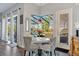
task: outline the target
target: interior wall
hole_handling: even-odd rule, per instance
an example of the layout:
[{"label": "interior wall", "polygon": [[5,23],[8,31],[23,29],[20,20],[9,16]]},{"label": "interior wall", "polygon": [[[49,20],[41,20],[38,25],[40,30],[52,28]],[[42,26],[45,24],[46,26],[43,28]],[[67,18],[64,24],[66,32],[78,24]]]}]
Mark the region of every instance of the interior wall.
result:
[{"label": "interior wall", "polygon": [[44,6],[42,6],[41,10],[41,14],[44,15],[48,14],[52,14],[57,13],[55,12],[61,10],[74,7],[76,5],[73,3],[49,3],[45,4]]},{"label": "interior wall", "polygon": [[[26,3],[24,5],[24,14],[23,19],[24,17],[23,24],[24,27],[23,32],[24,34],[22,36],[22,43],[23,41],[23,37],[26,36],[31,36],[31,16],[34,15],[39,15],[39,6],[38,8],[35,4],[29,3],[30,4]],[[25,24],[26,20],[27,18],[29,21],[29,22],[28,26],[29,24],[28,28],[29,26],[29,31],[27,33],[26,28],[26,22]],[[24,44],[23,42],[22,47],[24,47],[23,43]]]},{"label": "interior wall", "polygon": [[27,33],[25,29],[26,27],[25,21],[27,17],[27,20],[29,17],[29,30],[31,26],[30,22],[31,24],[31,16],[34,15],[39,15],[39,7],[38,7],[33,4],[24,4],[24,34],[25,36],[29,34],[30,34],[30,29]]},{"label": "interior wall", "polygon": [[78,5],[74,7],[73,10],[73,34],[71,35],[75,36],[76,34],[76,29],[78,29],[79,31],[79,5]]}]

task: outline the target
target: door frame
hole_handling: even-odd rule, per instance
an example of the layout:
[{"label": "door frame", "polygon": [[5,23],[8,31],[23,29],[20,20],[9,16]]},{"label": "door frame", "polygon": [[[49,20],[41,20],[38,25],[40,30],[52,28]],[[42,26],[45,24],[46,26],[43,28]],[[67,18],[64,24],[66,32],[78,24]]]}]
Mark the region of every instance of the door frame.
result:
[{"label": "door frame", "polygon": [[[72,8],[68,8],[70,9],[65,9],[57,11],[56,13],[57,21],[56,19],[56,24],[57,36],[56,45],[61,48],[68,49],[70,49],[70,41],[72,37]],[[67,13],[69,14],[68,27],[68,45],[63,43],[60,43],[60,14],[64,14]]]}]

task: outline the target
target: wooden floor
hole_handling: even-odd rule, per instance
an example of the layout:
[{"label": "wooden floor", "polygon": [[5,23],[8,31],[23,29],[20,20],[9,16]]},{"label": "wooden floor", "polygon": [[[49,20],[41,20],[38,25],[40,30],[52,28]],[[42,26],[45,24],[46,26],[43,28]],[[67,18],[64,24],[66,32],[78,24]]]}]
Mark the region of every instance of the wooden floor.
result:
[{"label": "wooden floor", "polygon": [[16,47],[13,48],[3,42],[0,41],[0,56],[23,56],[23,51],[20,49]]}]

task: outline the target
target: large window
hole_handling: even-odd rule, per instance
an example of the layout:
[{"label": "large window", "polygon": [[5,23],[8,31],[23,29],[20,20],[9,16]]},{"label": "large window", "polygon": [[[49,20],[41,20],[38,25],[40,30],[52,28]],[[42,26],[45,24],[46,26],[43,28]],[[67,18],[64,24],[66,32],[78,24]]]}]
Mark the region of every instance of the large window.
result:
[{"label": "large window", "polygon": [[52,16],[47,15],[45,16],[38,16],[34,15],[34,17],[33,15],[31,20],[32,22],[31,21],[32,27],[31,26],[32,35],[35,35],[39,37],[50,37],[53,29],[51,25],[50,24],[51,22],[49,21],[53,21]]}]

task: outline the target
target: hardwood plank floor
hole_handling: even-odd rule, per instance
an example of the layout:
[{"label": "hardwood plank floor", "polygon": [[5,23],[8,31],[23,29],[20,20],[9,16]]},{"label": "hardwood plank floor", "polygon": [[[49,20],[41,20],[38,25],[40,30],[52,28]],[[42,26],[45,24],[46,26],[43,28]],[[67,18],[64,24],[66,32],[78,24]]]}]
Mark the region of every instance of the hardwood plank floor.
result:
[{"label": "hardwood plank floor", "polygon": [[20,49],[16,47],[13,47],[13,48],[8,45],[5,43],[1,41],[0,42],[0,56],[23,56],[23,50]]}]

